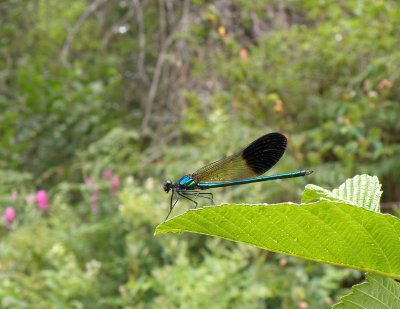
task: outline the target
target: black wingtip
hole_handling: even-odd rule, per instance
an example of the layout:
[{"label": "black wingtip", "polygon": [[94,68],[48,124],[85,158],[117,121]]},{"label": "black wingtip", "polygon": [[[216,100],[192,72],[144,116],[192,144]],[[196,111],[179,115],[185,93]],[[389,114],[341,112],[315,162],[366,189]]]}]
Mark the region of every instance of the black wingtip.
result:
[{"label": "black wingtip", "polygon": [[243,151],[242,156],[246,162],[249,167],[253,170],[256,175],[259,175],[264,173],[277,163],[284,153],[287,145],[287,140],[285,136],[281,133],[273,132],[265,135],[259,138],[246,147]]}]

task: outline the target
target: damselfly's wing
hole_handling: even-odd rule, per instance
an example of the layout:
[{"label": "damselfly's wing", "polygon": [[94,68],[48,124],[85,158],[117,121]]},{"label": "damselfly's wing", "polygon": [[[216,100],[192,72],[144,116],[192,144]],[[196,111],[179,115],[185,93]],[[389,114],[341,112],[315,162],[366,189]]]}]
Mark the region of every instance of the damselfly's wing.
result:
[{"label": "damselfly's wing", "polygon": [[191,175],[194,181],[199,182],[218,182],[236,180],[250,178],[258,176],[264,173],[276,164],[280,159],[284,153],[287,145],[287,140],[285,136],[279,133],[269,133],[257,139],[241,151],[233,155],[210,164],[198,170]]}]

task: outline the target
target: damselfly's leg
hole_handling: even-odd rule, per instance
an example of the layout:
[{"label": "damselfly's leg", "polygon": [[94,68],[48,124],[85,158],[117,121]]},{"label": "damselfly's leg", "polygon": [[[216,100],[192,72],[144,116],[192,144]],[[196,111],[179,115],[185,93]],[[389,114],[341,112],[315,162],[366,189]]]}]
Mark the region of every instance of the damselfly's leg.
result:
[{"label": "damselfly's leg", "polygon": [[170,202],[170,209],[164,221],[166,221],[171,213],[177,202],[178,202],[179,198],[178,197],[174,203],[173,200],[173,199],[175,191],[172,191]]},{"label": "damselfly's leg", "polygon": [[209,192],[193,191],[189,192],[186,192],[183,194],[188,195],[192,195],[192,196],[205,198],[211,201],[211,202],[214,206],[213,194]]},{"label": "damselfly's leg", "polygon": [[[214,206],[213,194],[210,192],[200,192],[200,195],[203,195],[202,197],[209,199]],[[206,195],[208,195],[208,198],[207,196],[203,196]]]},{"label": "damselfly's leg", "polygon": [[[187,192],[183,193],[183,191],[177,191],[177,194],[180,196],[184,197],[184,198],[189,200],[195,204],[195,208],[197,208],[198,203],[194,200],[186,196],[189,193]],[[188,195],[192,195],[194,194],[190,194]]]},{"label": "damselfly's leg", "polygon": [[205,194],[209,194],[211,198],[211,201],[212,205],[215,205],[213,197],[213,194],[211,193],[207,193]]}]

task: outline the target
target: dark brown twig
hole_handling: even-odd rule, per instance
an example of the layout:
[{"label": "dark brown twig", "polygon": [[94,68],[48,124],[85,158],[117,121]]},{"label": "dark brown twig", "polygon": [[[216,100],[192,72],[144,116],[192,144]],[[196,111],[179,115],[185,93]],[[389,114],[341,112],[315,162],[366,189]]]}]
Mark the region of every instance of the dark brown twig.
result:
[{"label": "dark brown twig", "polygon": [[76,35],[79,31],[82,26],[89,17],[105,0],[95,0],[90,4],[89,4],[85,11],[81,14],[77,22],[76,23],[68,33],[66,40],[64,42],[63,46],[61,50],[61,60],[64,65],[68,65],[69,64],[67,60],[70,48],[74,39]]},{"label": "dark brown twig", "polygon": [[139,0],[132,0],[136,13],[137,22],[138,28],[139,50],[139,54],[137,60],[137,64],[139,75],[143,82],[147,83],[148,81],[148,77],[145,70],[144,62],[145,54],[146,38],[145,34],[144,21],[142,8],[141,4]]}]

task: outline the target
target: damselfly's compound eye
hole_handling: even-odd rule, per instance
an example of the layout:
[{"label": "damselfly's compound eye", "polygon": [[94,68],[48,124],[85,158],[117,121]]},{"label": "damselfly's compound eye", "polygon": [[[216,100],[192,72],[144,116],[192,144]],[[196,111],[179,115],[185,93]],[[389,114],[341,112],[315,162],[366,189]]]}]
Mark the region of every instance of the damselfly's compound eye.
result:
[{"label": "damselfly's compound eye", "polygon": [[173,185],[173,184],[171,180],[168,180],[164,182],[163,188],[166,193],[168,193],[171,189]]}]

